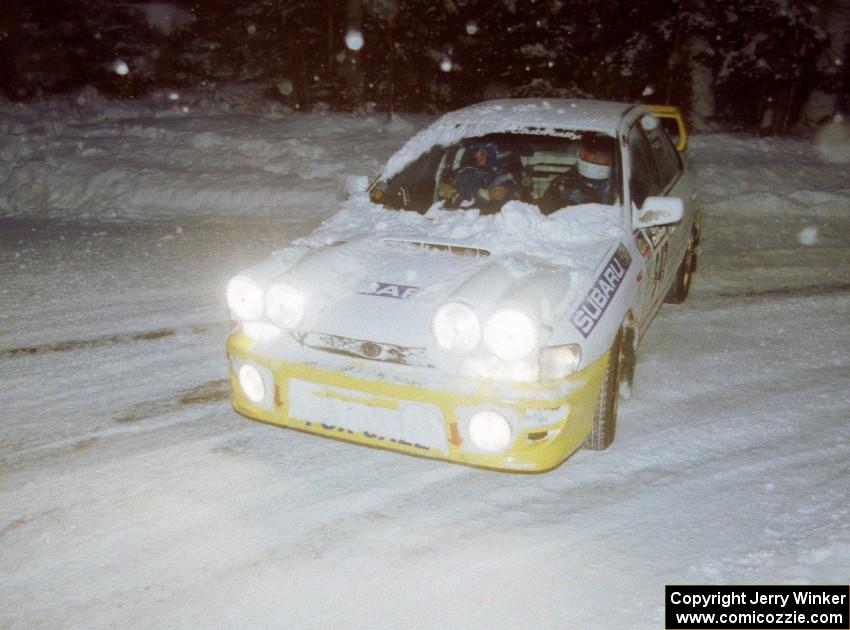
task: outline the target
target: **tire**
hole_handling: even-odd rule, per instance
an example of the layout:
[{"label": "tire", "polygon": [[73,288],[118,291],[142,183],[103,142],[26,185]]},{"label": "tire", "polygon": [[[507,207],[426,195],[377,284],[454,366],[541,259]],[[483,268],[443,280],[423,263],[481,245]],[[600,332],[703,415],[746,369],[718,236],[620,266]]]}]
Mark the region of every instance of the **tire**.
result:
[{"label": "tire", "polygon": [[692,233],[689,239],[687,249],[684,257],[678,269],[673,283],[664,299],[665,303],[676,304],[680,304],[684,302],[688,296],[693,274],[696,268],[697,256],[696,252],[695,235]]},{"label": "tire", "polygon": [[619,378],[619,389],[618,394],[619,398],[625,400],[630,398],[633,388],[636,366],[636,342],[635,337],[636,333],[634,325],[627,325],[622,329],[621,336],[621,344]]},{"label": "tire", "polygon": [[607,449],[613,441],[615,436],[619,391],[619,381],[622,353],[622,331],[620,331],[611,347],[609,361],[600,390],[600,394],[594,416],[591,431],[584,443],[584,447],[590,450],[599,451]]}]

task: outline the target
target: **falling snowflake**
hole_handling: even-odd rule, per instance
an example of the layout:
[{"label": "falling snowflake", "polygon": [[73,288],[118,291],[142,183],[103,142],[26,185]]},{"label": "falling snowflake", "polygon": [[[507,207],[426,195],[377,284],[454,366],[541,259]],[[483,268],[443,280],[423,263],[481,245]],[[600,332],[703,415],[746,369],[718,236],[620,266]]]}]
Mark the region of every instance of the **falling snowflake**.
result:
[{"label": "falling snowflake", "polygon": [[440,62],[440,69],[445,72],[449,72],[452,70],[453,66],[452,62],[448,57],[444,57]]},{"label": "falling snowflake", "polygon": [[364,46],[364,39],[362,33],[356,29],[349,29],[345,35],[345,40],[347,48],[353,51],[358,51]]},{"label": "falling snowflake", "polygon": [[466,25],[466,31],[469,35],[473,35],[477,34],[479,29],[478,25],[474,22],[473,21],[469,21]]},{"label": "falling snowflake", "polygon": [[117,60],[112,64],[112,68],[115,73],[121,76],[126,76],[129,72],[129,68],[126,62],[122,60]]}]

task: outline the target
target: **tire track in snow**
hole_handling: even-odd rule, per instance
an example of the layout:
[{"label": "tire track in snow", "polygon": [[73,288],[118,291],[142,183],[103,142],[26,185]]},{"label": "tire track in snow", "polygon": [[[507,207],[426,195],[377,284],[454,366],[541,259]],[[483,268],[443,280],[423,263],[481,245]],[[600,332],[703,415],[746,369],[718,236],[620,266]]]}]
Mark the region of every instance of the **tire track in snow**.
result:
[{"label": "tire track in snow", "polygon": [[210,330],[220,323],[195,324],[185,328],[164,328],[135,333],[113,334],[87,339],[62,341],[23,347],[4,349],[0,350],[0,358],[24,355],[37,355],[49,353],[64,352],[85,349],[97,348],[125,343],[131,343],[141,341],[151,341],[174,336],[180,333],[200,334]]},{"label": "tire track in snow", "polygon": [[130,410],[115,417],[116,421],[120,423],[130,423],[169,413],[190,405],[213,403],[227,399],[230,393],[229,381],[225,379],[213,379],[196,386],[182,390],[171,398],[141,402],[133,406]]},{"label": "tire track in snow", "polygon": [[[225,379],[212,379],[193,387],[182,389],[172,396],[156,400],[147,401],[134,405],[127,411],[113,417],[117,425],[32,447],[17,449],[0,458],[0,471],[14,467],[20,468],[24,462],[30,464],[39,459],[60,457],[88,450],[97,445],[103,440],[118,435],[146,433],[168,427],[187,420],[187,418],[171,417],[188,408],[197,408],[228,399],[230,392],[229,380]],[[138,420],[157,420],[142,424],[136,424]]]},{"label": "tire track in snow", "polygon": [[721,297],[743,298],[758,297],[804,297],[821,296],[845,293],[850,293],[850,283],[823,283],[800,287],[781,287],[772,289],[756,290],[746,290],[726,292],[720,292],[713,295]]}]

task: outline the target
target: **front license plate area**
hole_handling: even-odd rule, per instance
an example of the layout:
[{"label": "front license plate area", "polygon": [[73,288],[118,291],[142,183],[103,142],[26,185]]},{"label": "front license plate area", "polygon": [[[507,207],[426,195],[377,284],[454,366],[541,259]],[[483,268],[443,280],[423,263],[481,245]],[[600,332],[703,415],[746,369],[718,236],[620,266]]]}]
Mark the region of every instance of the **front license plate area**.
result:
[{"label": "front license plate area", "polygon": [[443,416],[438,407],[429,404],[376,396],[364,392],[325,385],[291,378],[288,389],[288,414],[290,418],[311,424],[318,424],[327,431],[349,432],[362,435],[369,439],[403,444],[424,450],[435,449],[447,455],[448,449]]}]

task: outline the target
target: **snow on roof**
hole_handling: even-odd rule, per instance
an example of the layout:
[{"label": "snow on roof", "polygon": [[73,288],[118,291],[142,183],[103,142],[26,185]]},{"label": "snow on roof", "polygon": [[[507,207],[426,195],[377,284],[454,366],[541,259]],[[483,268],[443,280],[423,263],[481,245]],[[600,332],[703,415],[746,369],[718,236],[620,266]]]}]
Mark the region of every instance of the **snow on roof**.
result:
[{"label": "snow on roof", "polygon": [[622,116],[631,108],[632,104],[593,100],[537,99],[505,99],[482,102],[444,115],[428,127],[411,138],[388,162],[382,174],[382,178],[390,178],[433,146],[438,145],[448,146],[466,137],[478,136],[490,133],[532,133],[569,136],[569,131],[591,131],[614,136]]},{"label": "snow on roof", "polygon": [[623,115],[633,105],[626,103],[581,99],[504,99],[483,102],[469,106],[448,114],[440,119],[436,124],[443,120],[490,123],[517,122],[523,125],[590,130],[610,134],[614,133]]}]

